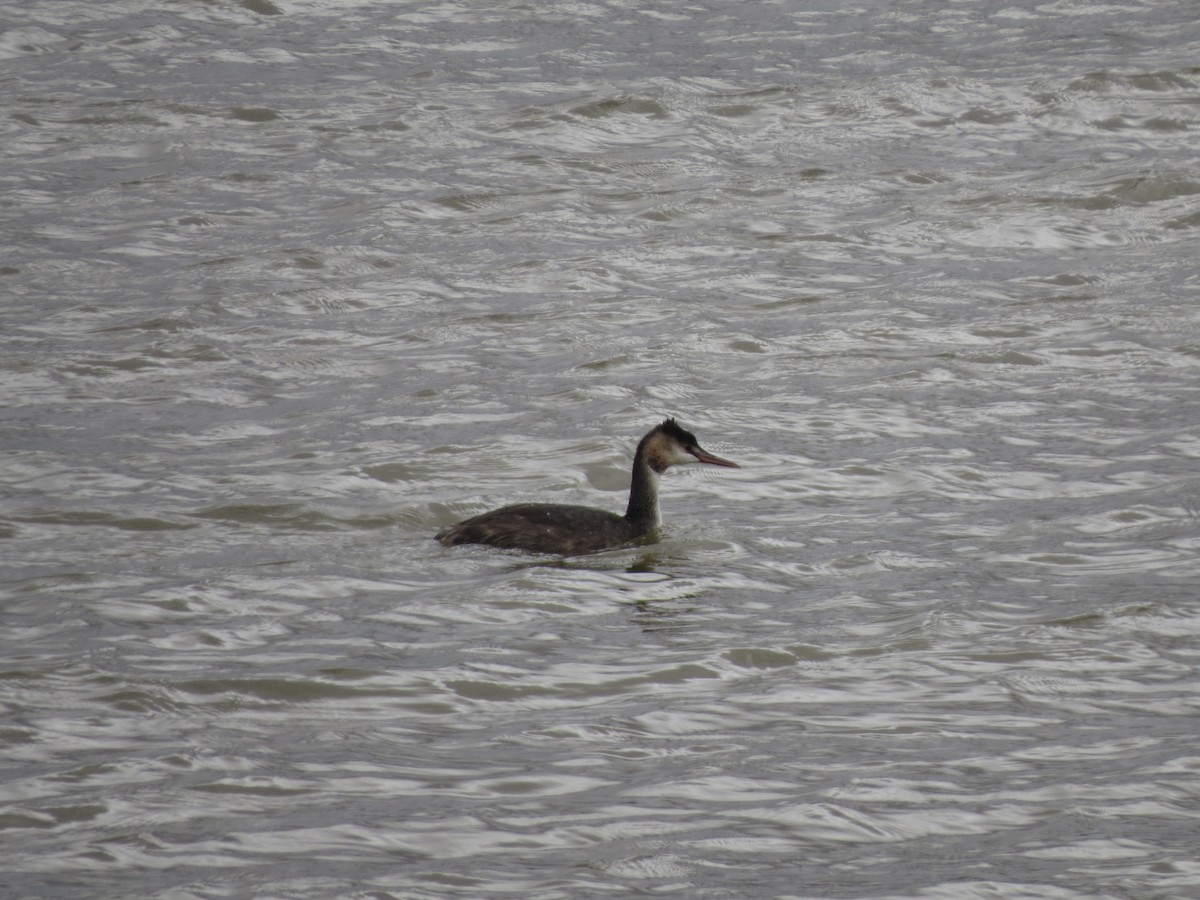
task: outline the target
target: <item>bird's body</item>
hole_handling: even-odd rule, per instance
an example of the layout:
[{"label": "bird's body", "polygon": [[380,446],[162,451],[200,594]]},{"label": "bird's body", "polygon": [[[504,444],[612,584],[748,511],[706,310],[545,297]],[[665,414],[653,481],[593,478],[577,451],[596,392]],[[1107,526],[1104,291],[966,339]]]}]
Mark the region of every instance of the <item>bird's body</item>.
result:
[{"label": "bird's body", "polygon": [[651,529],[640,529],[622,516],[607,511],[581,506],[530,503],[508,506],[475,516],[440,532],[437,538],[445,545],[480,543],[502,548],[568,556],[585,554],[628,543],[649,533]]},{"label": "bird's body", "polygon": [[701,462],[726,467],[739,467],[734,463],[710,454],[700,448],[694,435],[669,418],[647,433],[639,443],[634,459],[629,501],[625,515],[582,506],[532,503],[508,506],[472,517],[440,531],[435,537],[446,546],[476,543],[511,549],[568,556],[591,553],[629,543],[652,534],[661,524],[658,502],[658,478],[670,465]]}]

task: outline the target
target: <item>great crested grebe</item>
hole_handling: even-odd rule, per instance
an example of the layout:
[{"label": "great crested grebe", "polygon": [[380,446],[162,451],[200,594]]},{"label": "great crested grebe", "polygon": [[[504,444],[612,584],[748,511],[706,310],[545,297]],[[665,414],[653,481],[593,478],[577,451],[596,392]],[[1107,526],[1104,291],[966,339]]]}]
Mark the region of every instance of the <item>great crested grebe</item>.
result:
[{"label": "great crested grebe", "polygon": [[625,544],[655,531],[661,524],[658,500],[658,476],[672,465],[698,463],[737,468],[737,464],[704,451],[693,434],[683,428],[672,417],[656,426],[641,439],[635,452],[628,506],[624,515],[582,506],[532,503],[507,506],[466,519],[440,531],[435,538],[447,546],[476,543],[511,549],[568,556],[591,553]]}]

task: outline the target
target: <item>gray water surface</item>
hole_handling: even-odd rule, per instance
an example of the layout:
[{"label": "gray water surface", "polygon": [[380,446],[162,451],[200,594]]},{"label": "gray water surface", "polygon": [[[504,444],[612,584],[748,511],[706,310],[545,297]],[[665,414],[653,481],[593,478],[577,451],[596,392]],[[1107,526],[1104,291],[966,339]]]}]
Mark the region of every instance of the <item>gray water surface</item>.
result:
[{"label": "gray water surface", "polygon": [[[0,855],[7,895],[25,898],[401,897],[1185,898],[1200,895],[1200,273],[1200,20],[1189,2],[740,3],[177,2],[0,2],[0,705]],[[671,471],[662,479],[665,527],[658,543],[566,560],[436,544],[431,534],[452,521],[505,503],[542,499],[623,509],[632,446],[667,414],[744,469]]]}]

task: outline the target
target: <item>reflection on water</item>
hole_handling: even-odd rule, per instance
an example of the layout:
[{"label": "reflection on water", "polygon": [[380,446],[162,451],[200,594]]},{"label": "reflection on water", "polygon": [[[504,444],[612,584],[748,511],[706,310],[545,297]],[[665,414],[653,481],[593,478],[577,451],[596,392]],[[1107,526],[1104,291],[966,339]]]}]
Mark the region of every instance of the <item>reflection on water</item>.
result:
[{"label": "reflection on water", "polygon": [[[1197,22],[1184,5],[806,9],[712,1],[668,11],[599,1],[529,7],[238,4],[166,9],[67,2],[14,6],[1,33],[6,252],[0,536],[3,540],[0,810],[7,885],[20,896],[589,896],[616,891],[694,896],[1189,896],[1196,893],[1197,509],[1199,319],[1195,310]],[[567,560],[437,545],[432,533],[462,516],[525,499],[623,509],[632,444],[663,415],[676,414],[743,470],[671,472],[663,486],[664,533],[656,543]]]}]

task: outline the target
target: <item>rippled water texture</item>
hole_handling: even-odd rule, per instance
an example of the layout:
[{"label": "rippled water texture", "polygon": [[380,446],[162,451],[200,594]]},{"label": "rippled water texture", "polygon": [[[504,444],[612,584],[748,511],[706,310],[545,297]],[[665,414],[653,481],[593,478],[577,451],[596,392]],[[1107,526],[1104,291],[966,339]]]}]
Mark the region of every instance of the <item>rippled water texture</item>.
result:
[{"label": "rippled water texture", "polygon": [[[0,343],[0,831],[5,896],[36,898],[398,897],[1186,898],[1200,895],[1200,530],[1200,275],[1200,21],[1191,2],[620,2],[0,2]],[[655,544],[566,561],[436,544],[431,534],[456,519],[515,500],[550,499],[622,509],[633,443],[667,413],[744,469],[668,472],[663,481],[665,532]]]}]

